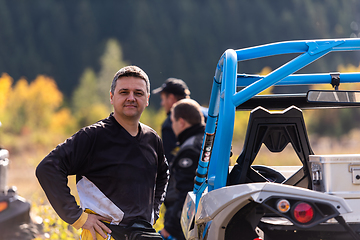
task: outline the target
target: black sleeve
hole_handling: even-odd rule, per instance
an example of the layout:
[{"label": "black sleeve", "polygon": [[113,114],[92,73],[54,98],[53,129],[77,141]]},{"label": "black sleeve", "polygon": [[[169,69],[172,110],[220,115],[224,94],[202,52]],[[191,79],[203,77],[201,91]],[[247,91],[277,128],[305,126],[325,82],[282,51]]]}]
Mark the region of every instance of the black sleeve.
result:
[{"label": "black sleeve", "polygon": [[167,161],[164,155],[164,152],[162,142],[160,138],[159,137],[158,148],[158,166],[156,182],[155,196],[154,207],[155,215],[155,219],[156,221],[159,216],[160,207],[163,202],[165,198],[165,189],[166,189],[169,177],[169,170]]},{"label": "black sleeve", "polygon": [[[59,145],[44,158],[36,168],[36,176],[50,203],[58,215],[67,223],[72,224],[81,216],[82,210],[78,205],[73,195],[71,195],[68,185],[68,175],[72,175],[76,174],[84,163],[86,156],[83,155],[89,152],[88,151],[91,145],[88,137],[84,132],[80,131],[60,145]],[[81,151],[77,150],[81,148]]]},{"label": "black sleeve", "polygon": [[174,164],[174,168],[176,168],[175,181],[176,179],[176,187],[177,191],[185,197],[189,191],[193,190],[194,184],[194,180],[196,172],[198,165],[199,156],[199,152],[190,149],[181,153],[179,157],[177,157],[178,160]]},{"label": "black sleeve", "polygon": [[175,168],[175,174],[171,177],[175,177],[176,183],[176,189],[178,194],[177,199],[173,205],[170,210],[171,214],[167,214],[164,225],[165,228],[169,233],[179,231],[177,230],[181,229],[180,223],[180,219],[183,205],[188,192],[193,190],[194,184],[194,179],[198,162],[199,153],[192,150],[189,150],[182,152],[180,156],[176,158],[176,162],[174,162],[172,168]]},{"label": "black sleeve", "polygon": [[176,145],[177,140],[171,126],[171,121],[168,119],[166,119],[166,120],[162,126],[162,140],[164,148],[165,156],[169,163],[171,163],[174,156],[172,153],[173,149],[177,146]]}]

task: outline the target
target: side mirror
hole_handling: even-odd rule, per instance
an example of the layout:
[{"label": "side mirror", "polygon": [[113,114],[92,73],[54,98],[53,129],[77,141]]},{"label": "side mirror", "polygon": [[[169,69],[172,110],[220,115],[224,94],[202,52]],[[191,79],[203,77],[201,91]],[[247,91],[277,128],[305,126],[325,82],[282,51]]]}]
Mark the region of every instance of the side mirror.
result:
[{"label": "side mirror", "polygon": [[307,101],[312,103],[315,102],[330,103],[349,104],[360,105],[360,91],[350,91],[330,90],[309,90],[307,94]]}]

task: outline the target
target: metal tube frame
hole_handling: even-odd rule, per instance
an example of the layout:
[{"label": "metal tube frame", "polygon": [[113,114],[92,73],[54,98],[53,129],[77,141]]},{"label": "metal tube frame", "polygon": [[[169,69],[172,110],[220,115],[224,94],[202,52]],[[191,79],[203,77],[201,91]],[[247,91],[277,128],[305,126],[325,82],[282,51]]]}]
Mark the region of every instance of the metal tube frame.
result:
[{"label": "metal tube frame", "polygon": [[[199,161],[199,165],[194,187],[194,193],[196,196],[196,209],[197,209],[199,201],[206,188],[210,191],[226,186],[233,133],[236,107],[262,91],[273,85],[294,85],[331,83],[331,78],[330,74],[293,74],[307,65],[331,52],[338,51],[349,51],[360,50],[360,39],[331,39],[329,40],[289,41],[263,45],[255,47],[236,50],[230,49],[226,50],[219,60],[215,73],[209,105],[209,115],[206,126],[203,145]],[[237,66],[238,62],[251,60],[253,59],[291,53],[299,53],[300,55],[265,76],[261,76],[241,74],[237,74]],[[359,82],[360,73],[344,73],[339,75],[342,83]],[[236,86],[244,86],[242,90],[236,92]]]}]

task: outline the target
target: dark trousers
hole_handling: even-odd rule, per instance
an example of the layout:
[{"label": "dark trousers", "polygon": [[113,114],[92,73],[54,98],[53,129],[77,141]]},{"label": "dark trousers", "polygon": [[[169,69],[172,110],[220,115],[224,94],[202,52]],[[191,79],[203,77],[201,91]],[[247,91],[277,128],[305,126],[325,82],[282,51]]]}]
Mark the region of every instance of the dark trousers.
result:
[{"label": "dark trousers", "polygon": [[115,240],[162,240],[162,238],[160,234],[156,232],[156,231],[149,222],[139,219],[133,222],[127,226],[125,227],[117,225],[112,225],[107,223],[103,223],[106,225],[110,228],[112,232],[111,235]]}]

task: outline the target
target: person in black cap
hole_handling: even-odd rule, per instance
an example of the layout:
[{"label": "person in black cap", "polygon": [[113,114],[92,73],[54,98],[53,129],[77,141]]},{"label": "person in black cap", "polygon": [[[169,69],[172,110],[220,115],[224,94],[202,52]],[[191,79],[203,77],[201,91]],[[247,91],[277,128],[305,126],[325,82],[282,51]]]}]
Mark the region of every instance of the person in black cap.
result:
[{"label": "person in black cap", "polygon": [[161,130],[162,137],[164,148],[165,155],[167,159],[170,165],[175,154],[173,151],[175,149],[177,140],[175,135],[172,129],[172,123],[170,117],[170,110],[174,103],[182,99],[190,98],[190,91],[187,85],[183,80],[175,78],[168,78],[160,87],[153,90],[152,93],[156,94],[160,93],[161,101],[161,105],[167,113],[167,119],[163,122]]}]

